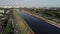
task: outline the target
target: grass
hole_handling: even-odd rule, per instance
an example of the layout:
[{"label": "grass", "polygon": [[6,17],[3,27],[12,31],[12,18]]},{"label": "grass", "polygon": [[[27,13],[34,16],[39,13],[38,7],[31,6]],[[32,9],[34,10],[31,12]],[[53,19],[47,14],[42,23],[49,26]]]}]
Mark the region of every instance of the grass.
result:
[{"label": "grass", "polygon": [[11,34],[11,32],[13,32],[12,28],[12,24],[13,23],[9,22],[6,27],[3,33],[4,34]]},{"label": "grass", "polygon": [[28,27],[27,23],[23,20],[21,16],[20,16],[16,13],[15,12],[15,16],[19,26],[21,34],[32,34],[33,33],[31,29]]}]

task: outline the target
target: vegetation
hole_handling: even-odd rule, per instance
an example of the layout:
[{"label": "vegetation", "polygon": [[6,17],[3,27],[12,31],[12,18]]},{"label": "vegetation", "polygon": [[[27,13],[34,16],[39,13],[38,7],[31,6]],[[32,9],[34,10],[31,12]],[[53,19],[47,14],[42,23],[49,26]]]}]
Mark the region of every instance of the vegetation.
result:
[{"label": "vegetation", "polygon": [[[0,10],[5,10],[5,12],[4,13],[0,13],[1,14],[3,14],[2,18],[0,15],[1,20],[0,18],[0,32],[2,32],[2,34],[13,34],[14,30],[13,32],[12,23],[13,22],[8,20],[11,19],[13,10],[11,9],[10,8],[8,12],[7,10],[9,9],[2,9]],[[3,19],[3,20],[2,21],[2,19]]]},{"label": "vegetation", "polygon": [[[51,20],[57,21],[59,21],[60,23],[59,19],[60,21],[60,8],[53,8],[45,9],[47,8],[43,9],[45,8],[35,8],[31,9],[33,8],[28,8],[28,10],[26,11],[28,11],[35,14],[37,13],[38,15],[42,14],[40,15]],[[54,20],[54,19],[55,19],[56,20]]]},{"label": "vegetation", "polygon": [[[55,19],[56,19],[55,21],[57,21],[57,18],[59,20],[60,20],[60,12],[59,14],[60,10],[56,9],[57,10],[48,9],[43,10],[45,11],[39,11],[42,12],[42,16],[52,20]],[[41,14],[37,11],[34,12],[39,14]],[[60,22],[60,21],[59,21],[59,22]]]},{"label": "vegetation", "polygon": [[7,25],[3,33],[4,34],[12,34],[13,32],[12,26],[11,22],[12,24],[11,20]]}]

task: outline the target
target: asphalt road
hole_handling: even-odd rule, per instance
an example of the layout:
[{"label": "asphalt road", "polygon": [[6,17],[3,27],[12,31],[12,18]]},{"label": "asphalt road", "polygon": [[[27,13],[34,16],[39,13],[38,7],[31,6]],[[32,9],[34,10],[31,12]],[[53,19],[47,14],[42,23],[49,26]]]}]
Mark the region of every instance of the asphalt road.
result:
[{"label": "asphalt road", "polygon": [[22,12],[18,12],[19,15],[23,17],[23,18],[27,23],[34,32],[36,34],[60,34],[60,28],[58,28],[48,23],[41,19],[39,19],[35,17]]},{"label": "asphalt road", "polygon": [[20,30],[17,22],[15,17],[14,16],[12,24],[14,29],[14,34],[20,34]]}]

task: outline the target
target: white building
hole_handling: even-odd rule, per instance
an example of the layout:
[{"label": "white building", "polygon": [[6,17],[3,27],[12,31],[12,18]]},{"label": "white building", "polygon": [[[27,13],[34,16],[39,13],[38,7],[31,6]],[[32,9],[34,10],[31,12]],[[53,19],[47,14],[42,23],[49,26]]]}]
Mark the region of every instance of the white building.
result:
[{"label": "white building", "polygon": [[0,16],[3,16],[2,12],[3,14],[4,12],[4,10],[0,10]]},{"label": "white building", "polygon": [[4,10],[0,10],[0,13],[4,13]]}]

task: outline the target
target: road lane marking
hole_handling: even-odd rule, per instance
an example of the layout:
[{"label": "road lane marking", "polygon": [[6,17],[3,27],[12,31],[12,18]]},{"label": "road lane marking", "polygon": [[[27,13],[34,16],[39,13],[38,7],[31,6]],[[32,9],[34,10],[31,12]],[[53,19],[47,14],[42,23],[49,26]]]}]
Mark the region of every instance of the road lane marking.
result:
[{"label": "road lane marking", "polygon": [[16,26],[18,25],[17,23]]},{"label": "road lane marking", "polygon": [[17,33],[18,31],[15,29],[14,31]]}]

